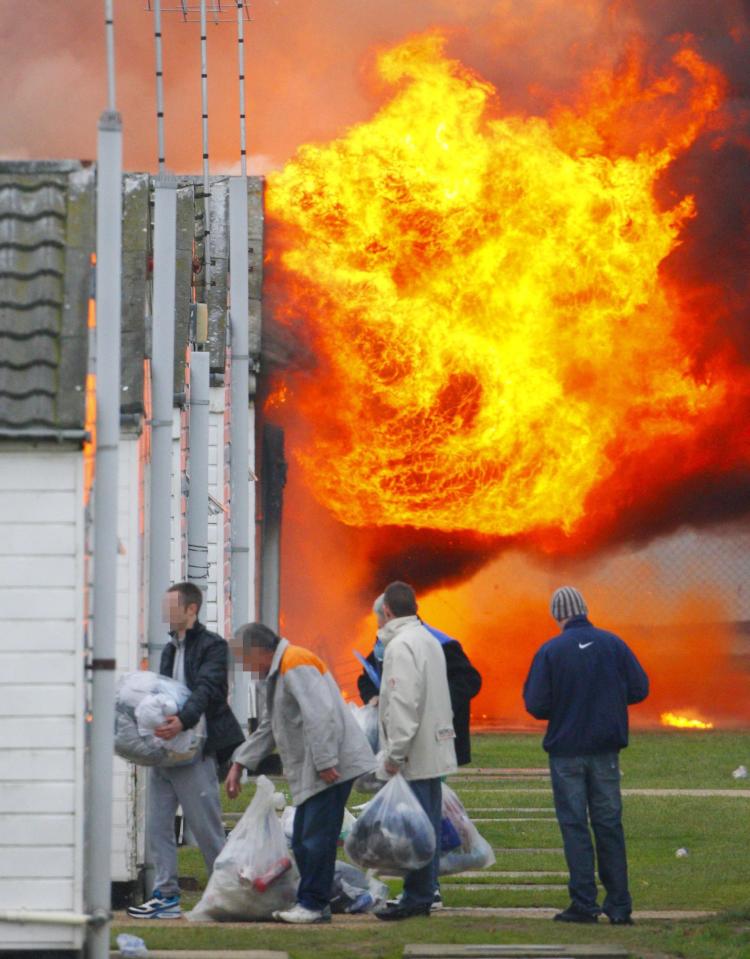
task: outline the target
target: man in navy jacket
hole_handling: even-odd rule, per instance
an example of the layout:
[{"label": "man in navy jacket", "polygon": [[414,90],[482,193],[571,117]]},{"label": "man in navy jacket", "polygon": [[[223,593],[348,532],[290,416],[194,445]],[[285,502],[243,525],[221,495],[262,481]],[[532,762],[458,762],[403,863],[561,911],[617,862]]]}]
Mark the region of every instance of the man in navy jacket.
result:
[{"label": "man in navy jacket", "polygon": [[[596,922],[602,910],[614,924],[631,924],[632,901],[629,893],[620,786],[619,751],[628,745],[628,705],[643,701],[649,693],[648,678],[632,651],[617,635],[595,628],[587,618],[588,610],[582,595],[572,587],[561,587],[552,595],[551,612],[563,631],[543,645],[535,655],[523,691],[526,708],[535,718],[549,720],[543,746],[548,751],[556,813],[562,836],[569,873],[570,906],[553,918],[566,922]],[[589,817],[594,834],[599,875],[607,893],[601,910],[598,905]]]}]

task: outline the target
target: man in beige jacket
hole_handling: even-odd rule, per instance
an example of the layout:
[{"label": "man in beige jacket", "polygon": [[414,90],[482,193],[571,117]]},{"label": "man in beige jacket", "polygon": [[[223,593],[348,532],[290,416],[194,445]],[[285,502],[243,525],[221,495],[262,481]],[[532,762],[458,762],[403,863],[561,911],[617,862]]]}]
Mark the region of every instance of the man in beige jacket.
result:
[{"label": "man in beige jacket", "polygon": [[384,646],[383,668],[379,703],[380,739],[386,774],[402,773],[431,822],[436,834],[436,851],[432,861],[424,867],[406,874],[402,898],[375,913],[382,920],[398,920],[419,915],[429,915],[437,883],[440,847],[442,792],[441,778],[456,770],[452,709],[444,654],[440,643],[422,624],[417,614],[417,603],[413,589],[407,583],[393,582],[384,592],[384,625],[377,633]]},{"label": "man in beige jacket", "polygon": [[334,875],[337,843],[347,802],[354,779],[374,769],[375,759],[364,735],[325,664],[309,650],[291,644],[260,623],[253,623],[238,629],[237,638],[243,647],[243,662],[249,670],[267,681],[266,709],[257,728],[232,756],[233,763],[226,781],[226,792],[231,799],[239,795],[243,768],[253,769],[277,747],[296,808],[292,839],[292,848],[300,874],[296,905],[273,914],[276,920],[296,924],[328,922],[331,917],[329,902]]}]

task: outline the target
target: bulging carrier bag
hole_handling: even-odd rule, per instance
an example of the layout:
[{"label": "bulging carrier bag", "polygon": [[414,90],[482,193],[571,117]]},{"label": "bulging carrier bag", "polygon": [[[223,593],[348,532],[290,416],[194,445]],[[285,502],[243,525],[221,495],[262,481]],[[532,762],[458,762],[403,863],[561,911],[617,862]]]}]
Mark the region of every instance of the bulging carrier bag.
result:
[{"label": "bulging carrier bag", "polygon": [[286,909],[294,905],[299,876],[287,846],[282,827],[275,809],[274,788],[268,777],[260,775],[257,781],[256,792],[245,812],[230,834],[224,847],[215,862],[213,871],[200,902],[186,917],[192,921],[242,921],[271,919],[273,911]]},{"label": "bulging carrier bag", "polygon": [[379,714],[377,705],[368,704],[358,707],[353,703],[349,704],[356,721],[364,733],[373,752],[377,755],[379,747]]},{"label": "bulging carrier bag", "polygon": [[203,715],[195,726],[181,732],[168,741],[157,736],[153,732],[168,716],[176,714],[191,695],[188,687],[170,678],[148,671],[138,671],[124,674],[117,683],[115,706],[115,752],[123,758],[140,765],[153,766],[171,766],[187,764],[200,758],[206,737],[206,723]]},{"label": "bulging carrier bag", "polygon": [[395,875],[418,869],[426,865],[435,854],[436,838],[433,826],[403,776],[399,773],[392,777],[365,807],[353,826],[344,846],[347,856],[357,865],[364,869],[373,869]]},{"label": "bulging carrier bag", "polygon": [[478,870],[493,865],[495,861],[495,855],[489,843],[480,834],[453,790],[443,783],[442,788],[442,839],[439,872],[442,875]]}]

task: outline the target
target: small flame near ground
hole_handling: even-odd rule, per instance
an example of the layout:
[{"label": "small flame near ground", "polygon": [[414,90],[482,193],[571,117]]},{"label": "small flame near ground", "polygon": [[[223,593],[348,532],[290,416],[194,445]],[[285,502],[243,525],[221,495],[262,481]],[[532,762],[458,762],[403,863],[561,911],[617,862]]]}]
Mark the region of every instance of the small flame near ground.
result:
[{"label": "small flame near ground", "polygon": [[665,726],[682,729],[692,729],[709,730],[715,728],[713,722],[704,720],[686,715],[681,715],[668,711],[660,714],[660,723]]}]

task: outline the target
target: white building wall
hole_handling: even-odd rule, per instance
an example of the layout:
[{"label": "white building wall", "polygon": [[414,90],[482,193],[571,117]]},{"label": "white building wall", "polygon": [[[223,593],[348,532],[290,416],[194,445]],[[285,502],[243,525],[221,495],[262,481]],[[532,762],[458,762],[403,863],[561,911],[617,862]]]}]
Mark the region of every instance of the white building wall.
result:
[{"label": "white building wall", "polygon": [[[116,657],[118,677],[139,668],[142,651],[142,621],[141,616],[143,541],[141,529],[143,500],[142,473],[142,442],[136,434],[124,434],[119,445],[118,531],[119,549],[117,576],[117,632]],[[142,817],[142,783],[139,791],[139,778],[143,778],[144,770],[115,756],[113,774],[112,881],[117,882],[133,882],[138,876],[138,863],[144,860],[144,842],[140,821]]]},{"label": "white building wall", "polygon": [[[4,448],[0,454],[0,606],[4,623],[0,636],[0,903],[4,909],[21,908],[83,912],[85,675],[83,606],[84,590],[84,521],[82,455],[80,450],[17,448]],[[80,928],[0,923],[0,949],[78,948],[83,940]]]}]

